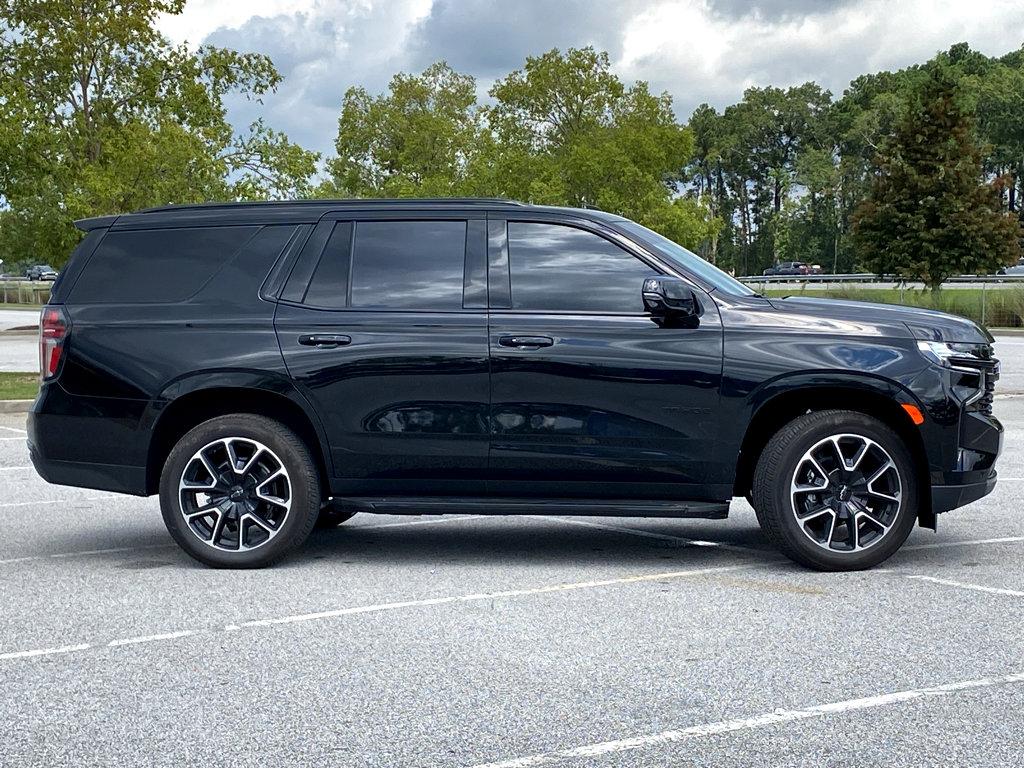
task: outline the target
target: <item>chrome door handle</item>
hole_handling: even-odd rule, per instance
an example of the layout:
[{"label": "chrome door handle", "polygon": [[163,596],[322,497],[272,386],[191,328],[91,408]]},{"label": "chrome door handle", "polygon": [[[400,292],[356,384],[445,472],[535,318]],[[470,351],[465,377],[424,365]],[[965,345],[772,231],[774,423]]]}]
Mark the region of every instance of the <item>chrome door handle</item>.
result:
[{"label": "chrome door handle", "polygon": [[317,334],[306,334],[299,336],[298,341],[300,345],[317,347],[323,349],[329,349],[347,345],[351,343],[351,337],[347,335]]},{"label": "chrome door handle", "polygon": [[502,335],[498,341],[499,345],[504,347],[519,348],[533,348],[548,347],[554,345],[554,340],[550,337],[540,336]]}]

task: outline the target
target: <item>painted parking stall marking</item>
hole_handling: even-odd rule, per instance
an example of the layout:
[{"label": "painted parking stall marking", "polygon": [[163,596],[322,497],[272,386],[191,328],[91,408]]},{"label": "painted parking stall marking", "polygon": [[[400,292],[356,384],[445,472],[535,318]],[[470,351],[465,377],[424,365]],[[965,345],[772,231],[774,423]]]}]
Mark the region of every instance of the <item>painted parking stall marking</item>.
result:
[{"label": "painted parking stall marking", "polygon": [[907,575],[908,579],[928,582],[950,587],[992,594],[1017,597],[1024,597],[1024,591],[974,584],[922,575]]},{"label": "painted parking stall marking", "polygon": [[475,769],[509,769],[513,767],[531,767],[564,763],[566,759],[591,758],[609,754],[659,746],[686,740],[754,729],[766,726],[885,706],[918,699],[946,696],[958,691],[1014,685],[1024,683],[1024,673],[1019,672],[1006,675],[957,682],[930,687],[913,689],[791,710],[781,709],[753,716],[698,725],[641,736],[587,745],[482,765]]},{"label": "painted parking stall marking", "polygon": [[319,612],[247,621],[211,629],[187,629],[125,639],[116,639],[99,644],[86,643],[70,646],[56,647],[0,653],[0,660],[7,660],[63,654],[102,647],[115,647],[168,640],[196,635],[205,632],[236,632],[242,629],[311,622],[359,614],[385,612],[399,609],[442,605],[520,597],[641,583],[671,579],[685,578],[753,568],[755,564],[734,565],[669,572],[665,572],[583,582],[555,584],[531,588],[402,601],[343,608]]}]

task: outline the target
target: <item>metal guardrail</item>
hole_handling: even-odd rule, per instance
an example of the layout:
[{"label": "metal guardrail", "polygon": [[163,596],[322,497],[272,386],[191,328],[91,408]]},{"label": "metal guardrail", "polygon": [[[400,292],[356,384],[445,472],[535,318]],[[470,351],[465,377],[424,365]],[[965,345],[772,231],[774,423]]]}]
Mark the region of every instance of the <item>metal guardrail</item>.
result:
[{"label": "metal guardrail", "polygon": [[[854,274],[817,274],[766,276],[762,275],[738,277],[739,281],[751,283],[890,283],[894,285],[922,285],[920,281],[907,280],[896,276],[883,276],[867,273],[856,273]],[[1024,282],[1024,274],[997,275],[964,275],[951,277],[943,283],[1017,283]]]}]

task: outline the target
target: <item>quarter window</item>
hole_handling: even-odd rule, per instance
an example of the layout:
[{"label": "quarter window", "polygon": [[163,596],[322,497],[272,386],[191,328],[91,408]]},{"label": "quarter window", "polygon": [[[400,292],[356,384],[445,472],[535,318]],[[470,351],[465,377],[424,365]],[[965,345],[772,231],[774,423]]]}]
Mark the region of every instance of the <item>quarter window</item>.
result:
[{"label": "quarter window", "polygon": [[643,279],[657,272],[641,261],[609,241],[593,233],[564,225],[509,221],[508,237],[511,278],[512,305],[514,309],[561,312],[639,313],[643,311],[642,292]]}]

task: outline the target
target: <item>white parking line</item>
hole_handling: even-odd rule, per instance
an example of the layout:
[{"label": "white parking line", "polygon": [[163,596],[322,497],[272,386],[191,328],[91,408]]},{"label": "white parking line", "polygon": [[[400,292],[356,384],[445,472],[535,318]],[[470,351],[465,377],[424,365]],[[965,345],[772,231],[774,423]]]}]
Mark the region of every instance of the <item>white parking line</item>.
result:
[{"label": "white parking line", "polygon": [[21,434],[22,435],[27,435],[27,431],[22,429],[9,427],[0,425],[0,430],[5,430]]},{"label": "white parking line", "polygon": [[765,554],[765,551],[752,547],[736,545],[704,540],[696,540],[674,535],[665,534],[632,527],[555,516],[533,515],[532,518],[572,524],[613,531],[662,540],[673,541],[690,546],[711,548],[748,553]]},{"label": "white parking line", "polygon": [[91,648],[91,644],[78,644],[78,645],[14,652],[0,654],[0,660],[53,655],[61,654],[85,650]]},{"label": "white parking line", "polygon": [[[316,621],[358,614],[389,611],[398,609],[501,599],[572,591],[585,589],[700,576],[706,574],[726,572],[753,568],[748,564],[649,574],[594,581],[549,585],[532,588],[403,601],[343,608],[299,615],[248,621],[225,626],[219,632],[231,632],[251,628]],[[132,644],[140,644],[195,635],[204,632],[218,632],[214,630],[189,629],[149,636],[113,640],[100,644],[83,643],[79,645],[0,653],[0,660],[53,655],[101,647],[116,647]]]},{"label": "white parking line", "polygon": [[0,472],[21,471],[30,470],[34,470],[34,466],[16,466],[14,467],[0,467]]},{"label": "white parking line", "polygon": [[485,517],[481,515],[466,515],[444,518],[434,518],[425,520],[405,521],[382,524],[375,524],[355,526],[350,527],[350,530],[356,531],[418,525],[429,525],[464,520],[470,520]]},{"label": "white parking line", "polygon": [[40,555],[18,557],[4,560],[0,560],[0,565],[48,559],[61,559],[82,556],[129,552],[157,549],[167,549],[177,547],[174,543],[132,546],[64,552]]},{"label": "white parking line", "polygon": [[749,564],[660,573],[574,583],[566,583],[532,588],[415,600],[347,608],[269,619],[249,621],[227,626],[225,630],[236,630],[241,628],[298,623],[356,614],[422,606],[428,606],[518,597],[644,582],[698,576],[705,574],[753,568]]},{"label": "white parking line", "polygon": [[113,647],[154,642],[165,640],[169,640],[194,635],[197,631],[188,630],[165,633],[110,641],[107,645]]},{"label": "white parking line", "polygon": [[6,508],[23,507],[39,505],[46,505],[63,503],[74,504],[86,501],[95,501],[109,499],[123,498],[125,495],[111,494],[87,497],[72,498],[57,500],[43,500],[13,503],[0,503],[0,508]]},{"label": "white parking line", "polygon": [[1024,597],[1024,591],[1014,590],[967,583],[921,575],[907,575],[908,579],[930,582],[946,586],[994,594],[1018,597]]},{"label": "white parking line", "polygon": [[938,549],[950,547],[978,545],[997,544],[1015,543],[1024,542],[1024,537],[1018,536],[1013,537],[1006,537],[968,540],[957,540],[946,542],[938,542],[908,545],[901,546],[901,550],[917,550]]},{"label": "white parking line", "polygon": [[1006,675],[958,682],[938,686],[907,690],[857,699],[847,700],[793,710],[780,709],[751,717],[734,719],[670,730],[643,736],[598,743],[482,765],[476,769],[488,769],[541,766],[547,764],[565,764],[567,759],[584,759],[631,750],[655,747],[691,739],[747,730],[777,724],[884,706],[906,701],[943,696],[959,691],[1024,683],[1024,672]]}]

